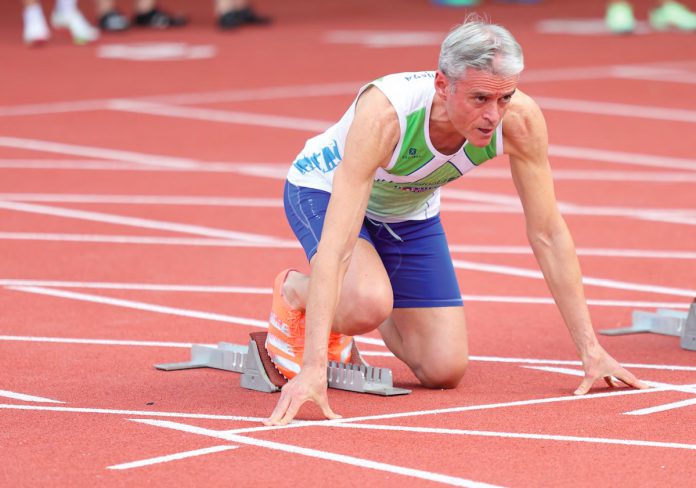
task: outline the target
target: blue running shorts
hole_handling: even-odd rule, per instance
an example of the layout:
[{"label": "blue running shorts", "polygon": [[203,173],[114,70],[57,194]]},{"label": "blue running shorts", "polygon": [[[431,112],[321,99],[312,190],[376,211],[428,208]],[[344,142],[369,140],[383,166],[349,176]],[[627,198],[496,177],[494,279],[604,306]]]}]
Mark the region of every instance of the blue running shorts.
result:
[{"label": "blue running shorts", "polygon": [[[439,215],[428,219],[385,224],[365,218],[358,237],[371,243],[380,257],[390,279],[394,297],[394,308],[414,308],[462,306],[463,302],[441,221]],[[286,181],[284,196],[284,206],[287,219],[293,231],[300,242],[309,261],[317,250],[330,197],[328,192],[294,185]]]}]

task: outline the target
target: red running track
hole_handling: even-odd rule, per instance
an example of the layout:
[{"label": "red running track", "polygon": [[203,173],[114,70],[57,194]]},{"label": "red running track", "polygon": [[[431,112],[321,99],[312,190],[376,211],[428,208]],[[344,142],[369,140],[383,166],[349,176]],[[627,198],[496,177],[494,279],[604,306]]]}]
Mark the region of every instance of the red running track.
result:
[{"label": "red running track", "polygon": [[[275,17],[274,27],[229,33],[215,32],[207,5],[167,2],[192,14],[193,24],[183,30],[105,36],[96,46],[76,47],[59,34],[43,49],[29,50],[20,44],[19,6],[2,5],[0,56],[5,67],[0,78],[0,480],[2,486],[419,486],[686,486],[696,473],[696,391],[680,387],[696,384],[696,353],[680,349],[677,338],[649,334],[601,339],[610,352],[645,380],[662,383],[662,388],[641,392],[597,386],[588,397],[572,397],[580,369],[572,344],[545,287],[528,248],[504,157],[449,186],[443,197],[443,216],[458,269],[470,330],[471,367],[460,387],[450,391],[425,390],[373,335],[360,344],[371,364],[393,368],[397,386],[414,389],[409,397],[381,398],[330,390],[331,405],[347,419],[343,424],[296,424],[289,428],[264,428],[261,423],[279,397],[240,389],[236,374],[204,369],[163,374],[152,364],[186,360],[190,343],[245,342],[248,333],[262,328],[270,302],[270,283],[277,270],[304,262],[281,213],[280,193],[284,172],[305,139],[341,115],[361,83],[390,72],[434,68],[438,39],[463,16],[464,10],[435,7],[425,0],[258,2],[255,6]],[[632,310],[665,307],[684,311],[696,292],[696,161],[694,154],[696,46],[691,35],[659,33],[622,37],[541,33],[545,20],[580,19],[590,28],[603,16],[603,2],[545,1],[534,6],[488,2],[478,10],[510,28],[525,48],[527,70],[520,87],[540,100],[549,124],[558,197],[578,246],[596,329],[629,325]],[[144,62],[100,57],[115,45],[129,46],[164,42],[180,53],[214,52],[209,58]],[[372,33],[419,32],[421,45],[374,46]],[[316,407],[303,409],[300,420],[321,420]],[[649,2],[639,1],[636,12],[644,18]]]}]

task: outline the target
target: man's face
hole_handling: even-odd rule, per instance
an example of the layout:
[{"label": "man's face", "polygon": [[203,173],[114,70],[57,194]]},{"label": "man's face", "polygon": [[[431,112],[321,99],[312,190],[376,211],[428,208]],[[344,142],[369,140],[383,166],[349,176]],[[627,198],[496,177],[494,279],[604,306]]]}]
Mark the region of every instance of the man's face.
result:
[{"label": "man's face", "polygon": [[483,147],[490,143],[493,134],[496,128],[501,121],[515,91],[519,80],[519,75],[503,77],[492,74],[487,71],[468,69],[463,79],[453,83],[438,71],[436,77],[436,90],[445,103],[445,107],[449,118],[456,130],[472,144],[478,147]]}]

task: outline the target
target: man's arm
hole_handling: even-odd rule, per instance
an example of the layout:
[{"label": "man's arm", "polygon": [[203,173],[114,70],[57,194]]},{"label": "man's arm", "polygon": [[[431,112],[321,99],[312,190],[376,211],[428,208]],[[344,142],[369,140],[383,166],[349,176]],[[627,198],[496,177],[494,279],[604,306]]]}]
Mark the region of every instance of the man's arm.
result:
[{"label": "man's arm", "polygon": [[634,375],[619,365],[600,345],[594,332],[584,293],[580,268],[572,238],[564,220],[558,210],[548,156],[548,136],[545,121],[540,109],[530,97],[518,91],[515,95],[503,122],[505,152],[509,154],[512,176],[524,210],[528,239],[547,283],[575,345],[584,367],[585,377],[574,394],[586,394],[597,379],[604,378],[610,386],[614,386],[614,377],[635,388],[647,388]]},{"label": "man's arm", "polygon": [[327,418],[338,418],[329,407],[326,392],[327,388],[328,338],[340,295],[343,281],[365,214],[375,172],[377,168],[388,163],[400,134],[399,123],[396,113],[389,101],[378,89],[371,87],[363,93],[357,103],[355,115],[348,134],[343,159],[334,176],[332,192],[318,249],[312,261],[309,289],[306,305],[305,330],[305,348],[302,368],[299,374],[284,386],[278,404],[266,423],[272,425],[283,425],[291,421],[305,402],[310,401],[317,403]]}]

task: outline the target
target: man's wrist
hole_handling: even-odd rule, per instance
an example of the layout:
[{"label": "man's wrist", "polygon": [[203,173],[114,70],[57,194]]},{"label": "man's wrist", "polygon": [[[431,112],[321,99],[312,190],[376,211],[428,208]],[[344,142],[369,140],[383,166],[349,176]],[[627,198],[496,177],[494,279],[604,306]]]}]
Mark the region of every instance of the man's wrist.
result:
[{"label": "man's wrist", "polygon": [[602,348],[598,341],[594,340],[583,345],[580,349],[580,357],[583,363],[586,363],[598,358],[601,354]]}]

